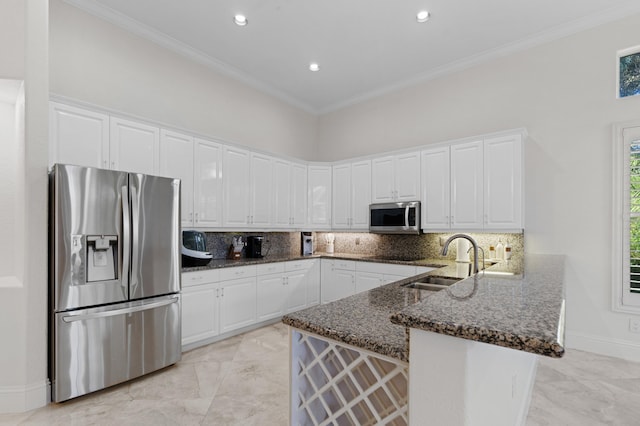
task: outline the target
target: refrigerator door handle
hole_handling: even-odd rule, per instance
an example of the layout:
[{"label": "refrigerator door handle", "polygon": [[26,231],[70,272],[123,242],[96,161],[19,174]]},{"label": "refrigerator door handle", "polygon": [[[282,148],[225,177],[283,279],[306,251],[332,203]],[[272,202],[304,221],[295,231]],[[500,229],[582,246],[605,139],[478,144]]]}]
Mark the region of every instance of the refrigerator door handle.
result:
[{"label": "refrigerator door handle", "polygon": [[122,208],[123,220],[123,227],[122,250],[123,256],[122,261],[121,280],[121,284],[126,294],[125,295],[128,299],[129,271],[130,250],[131,240],[130,242],[131,233],[131,223],[128,192],[128,188],[126,185],[121,187]]},{"label": "refrigerator door handle", "polygon": [[172,304],[178,302],[179,298],[177,295],[172,298],[156,302],[147,303],[142,305],[107,311],[92,313],[82,313],[70,314],[62,317],[62,320],[67,323],[86,320],[122,315],[156,308]]},{"label": "refrigerator door handle", "polygon": [[131,283],[132,289],[138,285],[138,281],[139,257],[139,222],[140,218],[139,209],[139,202],[137,189],[135,185],[131,185],[130,189],[131,191],[131,200],[132,228],[132,254],[131,267],[132,275]]}]

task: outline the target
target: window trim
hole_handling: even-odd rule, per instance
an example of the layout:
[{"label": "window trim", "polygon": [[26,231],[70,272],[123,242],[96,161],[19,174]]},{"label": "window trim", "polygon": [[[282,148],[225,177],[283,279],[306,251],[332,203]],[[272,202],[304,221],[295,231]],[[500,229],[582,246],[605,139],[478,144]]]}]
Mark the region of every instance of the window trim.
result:
[{"label": "window trim", "polygon": [[634,98],[640,95],[640,94],[635,94],[635,95],[620,97],[620,61],[621,57],[630,55],[640,53],[640,45],[620,50],[616,52],[616,99],[621,99]]},{"label": "window trim", "polygon": [[633,132],[634,140],[637,135],[640,139],[640,119],[635,121],[613,124],[613,189],[612,216],[613,220],[612,239],[612,310],[622,312],[640,314],[640,293],[631,293],[629,275],[630,256],[628,230],[630,225],[629,202],[628,198],[629,190],[629,161],[628,146],[624,131]]}]

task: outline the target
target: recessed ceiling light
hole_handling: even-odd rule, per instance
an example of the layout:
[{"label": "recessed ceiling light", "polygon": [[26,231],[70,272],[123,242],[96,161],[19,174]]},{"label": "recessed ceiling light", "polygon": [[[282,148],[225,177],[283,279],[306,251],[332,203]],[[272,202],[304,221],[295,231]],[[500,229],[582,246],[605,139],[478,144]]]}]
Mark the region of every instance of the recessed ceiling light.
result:
[{"label": "recessed ceiling light", "polygon": [[241,26],[246,26],[248,22],[247,17],[241,14],[238,14],[234,16],[234,21],[236,25]]},{"label": "recessed ceiling light", "polygon": [[417,22],[422,23],[426,22],[429,18],[430,17],[430,13],[428,11],[424,10],[419,12],[418,12],[416,16]]},{"label": "recessed ceiling light", "polygon": [[319,68],[319,64],[314,62],[309,65],[309,70],[313,72],[319,71],[320,67]]}]

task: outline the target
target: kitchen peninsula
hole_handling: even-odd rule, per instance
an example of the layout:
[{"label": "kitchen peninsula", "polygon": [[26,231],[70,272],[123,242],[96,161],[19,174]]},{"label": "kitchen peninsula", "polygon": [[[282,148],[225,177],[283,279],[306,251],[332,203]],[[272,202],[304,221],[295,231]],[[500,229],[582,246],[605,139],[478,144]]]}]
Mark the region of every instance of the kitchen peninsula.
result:
[{"label": "kitchen peninsula", "polygon": [[291,423],[319,424],[328,419],[350,419],[358,423],[382,421],[394,424],[424,424],[426,418],[430,424],[521,424],[526,417],[538,356],[561,357],[564,353],[564,256],[526,255],[522,261],[513,260],[495,265],[442,291],[432,292],[403,286],[431,275],[457,276],[453,261],[444,267],[340,300],[286,315],[282,321],[291,327]]}]

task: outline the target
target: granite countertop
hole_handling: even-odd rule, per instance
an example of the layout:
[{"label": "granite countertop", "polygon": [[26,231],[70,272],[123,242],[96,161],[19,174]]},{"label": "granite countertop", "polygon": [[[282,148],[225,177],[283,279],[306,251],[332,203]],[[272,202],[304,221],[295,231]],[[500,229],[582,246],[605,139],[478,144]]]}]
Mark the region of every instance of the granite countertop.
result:
[{"label": "granite countertop", "polygon": [[286,315],[282,322],[294,327],[408,362],[408,328],[416,328],[553,357],[561,357],[564,353],[564,256],[528,255],[521,261],[515,259],[490,266],[486,271],[465,279],[444,290],[436,292],[406,288],[401,285],[432,275],[450,277],[464,277],[468,266],[449,261],[436,259],[423,261],[432,265],[435,260],[441,264],[441,268],[327,304],[316,306]]},{"label": "granite countertop", "polygon": [[190,272],[221,268],[242,266],[307,259],[320,258],[328,258],[350,260],[380,263],[399,264],[417,266],[440,267],[448,265],[452,262],[446,260],[432,259],[424,259],[410,260],[383,258],[374,256],[357,254],[339,253],[328,254],[326,253],[317,253],[310,256],[295,255],[283,256],[269,256],[261,258],[221,259],[214,259],[206,265],[193,267],[182,267],[181,272]]}]

